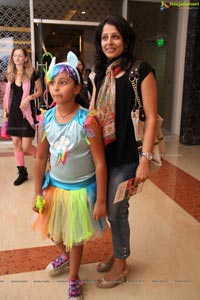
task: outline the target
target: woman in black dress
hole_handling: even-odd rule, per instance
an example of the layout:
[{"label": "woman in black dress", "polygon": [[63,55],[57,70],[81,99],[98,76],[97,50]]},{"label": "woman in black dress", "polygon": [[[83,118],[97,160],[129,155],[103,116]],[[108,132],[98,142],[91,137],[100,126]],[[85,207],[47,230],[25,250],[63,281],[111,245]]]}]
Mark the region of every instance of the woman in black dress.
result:
[{"label": "woman in black dress", "polygon": [[35,110],[35,102],[34,100],[42,95],[42,87],[39,75],[32,67],[30,57],[25,47],[17,46],[12,52],[8,63],[7,74],[7,81],[4,99],[4,118],[8,118],[8,122],[7,135],[11,136],[13,142],[14,154],[18,170],[18,176],[13,185],[19,185],[28,179],[28,174],[25,166],[24,155],[25,152],[32,155],[36,155],[36,147],[31,143],[35,136],[35,125],[36,121]]}]

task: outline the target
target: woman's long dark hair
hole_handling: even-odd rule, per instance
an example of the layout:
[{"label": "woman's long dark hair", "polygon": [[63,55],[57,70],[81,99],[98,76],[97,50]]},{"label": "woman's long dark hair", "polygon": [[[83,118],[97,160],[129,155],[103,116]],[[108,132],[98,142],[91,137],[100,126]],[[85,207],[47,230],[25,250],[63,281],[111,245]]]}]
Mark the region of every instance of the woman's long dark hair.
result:
[{"label": "woman's long dark hair", "polygon": [[121,56],[121,66],[122,70],[126,70],[130,67],[130,63],[134,60],[133,51],[135,43],[136,37],[135,33],[133,29],[130,25],[122,16],[118,15],[112,15],[114,16],[109,16],[103,20],[101,22],[98,27],[96,31],[94,40],[96,51],[96,58],[95,71],[101,78],[101,75],[105,74],[105,71],[107,67],[107,58],[103,52],[102,50],[101,43],[101,38],[104,25],[107,24],[115,26],[117,29],[121,34],[125,45],[125,49]]}]

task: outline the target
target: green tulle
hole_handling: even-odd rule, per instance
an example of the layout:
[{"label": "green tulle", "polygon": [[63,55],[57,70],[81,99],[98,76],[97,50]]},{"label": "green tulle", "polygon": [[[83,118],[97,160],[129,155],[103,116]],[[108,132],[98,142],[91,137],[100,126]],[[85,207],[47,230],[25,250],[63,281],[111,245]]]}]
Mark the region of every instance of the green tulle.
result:
[{"label": "green tulle", "polygon": [[45,198],[45,208],[42,215],[36,217],[36,220],[34,220],[33,229],[40,228],[43,238],[49,236],[53,241],[57,243],[62,241],[68,251],[71,249],[73,245],[80,245],[92,238],[98,237],[102,235],[102,231],[108,227],[105,219],[95,221],[92,217],[96,194],[96,184],[92,184],[88,187],[70,191],[57,188],[50,186],[47,188]]},{"label": "green tulle", "polygon": [[87,197],[87,192],[85,188],[84,189],[69,191],[59,189],[55,192],[54,199],[54,205],[52,209],[51,216],[49,223],[49,234],[51,238],[55,241],[62,240],[64,243],[67,249],[71,249],[72,245],[77,245],[83,243],[88,240],[94,235],[94,231],[93,226],[91,219],[91,215],[88,208]]}]

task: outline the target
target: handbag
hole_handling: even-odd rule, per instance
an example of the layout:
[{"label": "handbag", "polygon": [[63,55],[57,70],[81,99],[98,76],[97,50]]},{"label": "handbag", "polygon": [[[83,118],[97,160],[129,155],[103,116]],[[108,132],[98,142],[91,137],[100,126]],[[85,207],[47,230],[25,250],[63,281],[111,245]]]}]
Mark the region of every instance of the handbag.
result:
[{"label": "handbag", "polygon": [[6,119],[4,122],[3,120],[1,131],[1,137],[5,139],[9,139],[11,137],[8,135],[7,134],[6,132],[8,127],[8,122]]},{"label": "handbag", "polygon": [[[131,112],[131,117],[134,129],[135,137],[136,141],[138,145],[138,150],[141,157],[145,127],[146,122],[146,118],[144,110],[142,101],[140,98],[138,90],[139,72],[140,65],[141,61],[137,60],[136,61],[131,69],[129,76],[129,81],[131,82],[135,95],[135,102],[133,108]],[[162,130],[162,125],[164,120],[158,113],[157,117],[156,130],[155,140],[153,146],[152,153],[151,168],[155,170],[155,166],[158,167],[162,165],[163,156],[164,152],[164,138]]]}]

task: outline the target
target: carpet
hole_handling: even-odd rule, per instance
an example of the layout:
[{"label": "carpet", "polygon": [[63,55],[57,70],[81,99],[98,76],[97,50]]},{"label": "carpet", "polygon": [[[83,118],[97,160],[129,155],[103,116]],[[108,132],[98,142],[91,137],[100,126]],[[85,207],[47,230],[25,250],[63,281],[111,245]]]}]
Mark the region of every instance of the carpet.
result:
[{"label": "carpet", "polygon": [[[12,274],[28,272],[36,271],[45,269],[49,262],[55,259],[60,253],[59,249],[54,245],[52,246],[38,247],[32,248],[28,248],[12,250],[0,251],[0,275]],[[88,241],[85,245],[82,260],[82,264],[94,263],[100,261],[105,260],[112,251],[111,233],[109,229],[103,233],[103,236],[92,241]]]}]

